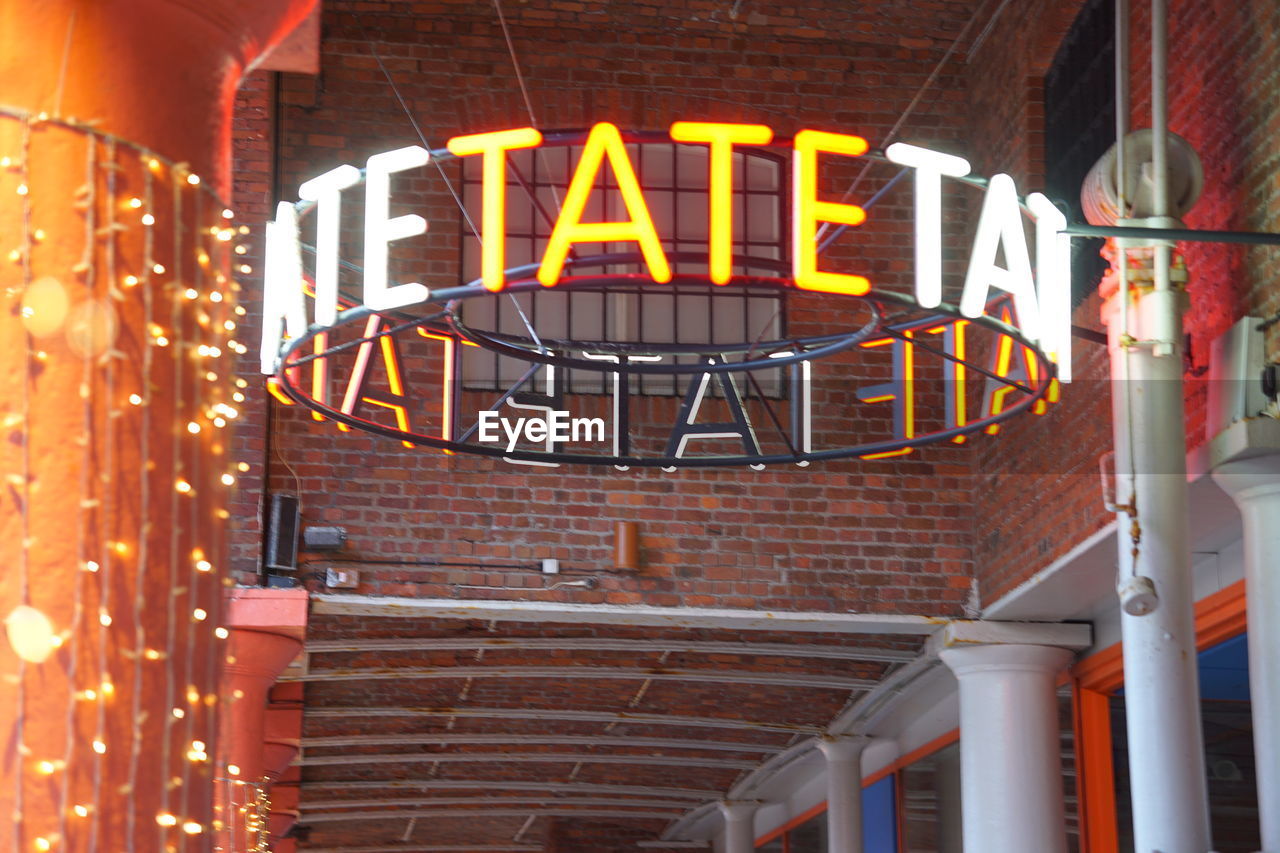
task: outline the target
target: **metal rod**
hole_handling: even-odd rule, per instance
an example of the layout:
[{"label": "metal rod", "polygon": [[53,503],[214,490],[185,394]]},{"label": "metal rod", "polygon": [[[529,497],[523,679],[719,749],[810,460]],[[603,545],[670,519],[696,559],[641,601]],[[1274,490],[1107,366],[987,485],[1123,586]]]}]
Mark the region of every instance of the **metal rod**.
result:
[{"label": "metal rod", "polygon": [[1136,239],[1249,244],[1260,245],[1280,245],[1280,233],[1205,230],[1195,229],[1157,228],[1118,226],[1097,226],[1082,224],[1070,224],[1061,233],[1074,237],[1115,237]]}]

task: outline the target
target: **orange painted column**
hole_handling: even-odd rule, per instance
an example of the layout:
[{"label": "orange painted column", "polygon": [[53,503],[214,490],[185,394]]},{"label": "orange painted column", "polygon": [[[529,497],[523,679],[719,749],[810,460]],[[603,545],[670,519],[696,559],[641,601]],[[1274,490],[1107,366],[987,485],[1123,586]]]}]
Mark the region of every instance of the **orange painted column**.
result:
[{"label": "orange painted column", "polygon": [[0,642],[0,814],[16,816],[0,827],[0,850],[205,850],[211,829],[218,672],[227,636],[221,621],[224,523],[238,465],[229,455],[228,433],[243,394],[232,373],[238,320],[231,220],[225,216],[231,99],[245,65],[306,15],[315,0],[274,3],[216,0],[193,4],[144,0],[50,1],[0,6],[0,324],[0,560],[7,582],[0,587],[0,612],[8,642]]},{"label": "orange painted column", "polygon": [[[290,683],[279,688],[297,700],[273,709],[271,699],[276,680],[302,650],[309,598],[306,589],[238,588],[228,593],[227,623],[230,628],[229,648],[223,672],[221,694],[231,702],[221,716],[218,764],[226,768],[228,777],[268,791],[270,783],[288,767],[298,750],[302,724],[301,684]],[[223,827],[240,824],[236,809],[247,802],[246,790],[233,782],[219,790],[217,799],[219,819]],[[263,814],[263,829],[274,835],[282,835],[292,824],[297,812],[287,815],[272,802],[269,815]],[[246,834],[227,831],[224,836],[230,851],[255,849],[243,844]]]}]

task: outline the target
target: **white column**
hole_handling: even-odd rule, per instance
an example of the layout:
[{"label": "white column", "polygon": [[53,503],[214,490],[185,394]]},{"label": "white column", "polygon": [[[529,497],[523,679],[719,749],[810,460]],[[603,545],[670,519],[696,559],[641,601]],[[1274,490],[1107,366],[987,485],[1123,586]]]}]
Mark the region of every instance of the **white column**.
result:
[{"label": "white column", "polygon": [[1072,660],[1072,652],[1062,648],[1030,645],[982,645],[946,649],[939,655],[960,681],[961,757],[964,853],[1066,853],[1066,846],[1056,676]]},{"label": "white column", "polygon": [[1280,621],[1276,618],[1280,611],[1280,455],[1268,455],[1228,463],[1215,468],[1213,477],[1233,498],[1242,514],[1244,529],[1244,551],[1247,595],[1248,639],[1251,696],[1262,853],[1280,853]]},{"label": "white column", "polygon": [[867,737],[849,736],[845,737],[827,737],[819,742],[819,747],[826,759],[827,783],[827,821],[828,853],[863,853],[862,792],[861,755],[871,739]]},{"label": "white column", "polygon": [[754,831],[753,816],[759,804],[753,801],[724,801],[718,804],[724,820],[724,853],[751,853],[754,849]]},{"label": "white column", "polygon": [[1125,683],[1125,703],[1135,848],[1138,853],[1205,853],[1211,848],[1207,786],[1200,708],[1188,526],[1182,357],[1156,357],[1149,345],[1126,345],[1124,333],[1141,342],[1158,337],[1174,311],[1179,329],[1181,293],[1144,292],[1134,286],[1126,329],[1122,329],[1121,296],[1113,295],[1103,307],[1112,360],[1116,502],[1135,508],[1118,512],[1118,571],[1122,583],[1135,575],[1151,579],[1158,599],[1155,609],[1144,614],[1121,613]]}]

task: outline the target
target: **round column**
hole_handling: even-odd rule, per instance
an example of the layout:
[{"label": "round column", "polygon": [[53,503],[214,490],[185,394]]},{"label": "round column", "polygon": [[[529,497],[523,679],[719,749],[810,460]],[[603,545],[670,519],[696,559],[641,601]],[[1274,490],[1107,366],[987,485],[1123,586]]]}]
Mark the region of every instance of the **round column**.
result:
[{"label": "round column", "polygon": [[1277,567],[1280,556],[1280,455],[1268,455],[1228,463],[1213,470],[1214,480],[1231,495],[1241,512],[1244,526],[1244,552],[1247,594],[1249,669],[1262,853],[1280,853],[1280,628],[1275,617],[1280,611],[1280,572]]},{"label": "round column", "polygon": [[759,803],[751,801],[725,801],[718,804],[724,820],[724,853],[751,853],[754,849],[754,815]]},{"label": "round column", "polygon": [[1066,847],[1056,688],[1056,675],[1072,660],[1072,653],[1062,648],[1028,645],[983,645],[944,650],[940,656],[960,681],[961,761],[965,853],[1065,853]]},{"label": "round column", "polygon": [[12,758],[0,767],[0,850],[198,850],[209,845],[218,673],[227,635],[221,625],[224,526],[238,466],[229,451],[229,428],[239,407],[232,361],[238,347],[231,223],[225,211],[231,100],[243,67],[305,15],[315,0],[276,3],[218,0],[197,4],[144,0],[52,1],[0,6],[0,330],[0,477],[0,560],[10,581],[0,592],[7,642],[0,642],[0,723]]},{"label": "round column", "polygon": [[[1108,328],[1111,367],[1117,503],[1136,506],[1136,518],[1124,509],[1117,513],[1119,578],[1146,577],[1152,581],[1159,600],[1154,610],[1144,613],[1121,612],[1125,682],[1125,703],[1135,849],[1165,853],[1202,853],[1211,848],[1206,770],[1200,709],[1188,523],[1182,358],[1155,356],[1150,346],[1126,345],[1125,333],[1141,341],[1157,338],[1165,328],[1181,329],[1181,295],[1173,291],[1157,292],[1133,286],[1127,329],[1121,328],[1121,297],[1117,292],[1105,302],[1101,313]],[[1139,542],[1132,541],[1136,523]]]},{"label": "round column", "polygon": [[872,739],[867,737],[827,737],[819,742],[819,747],[826,759],[827,781],[827,821],[828,853],[861,853],[863,845],[862,784],[861,759],[864,750]]}]

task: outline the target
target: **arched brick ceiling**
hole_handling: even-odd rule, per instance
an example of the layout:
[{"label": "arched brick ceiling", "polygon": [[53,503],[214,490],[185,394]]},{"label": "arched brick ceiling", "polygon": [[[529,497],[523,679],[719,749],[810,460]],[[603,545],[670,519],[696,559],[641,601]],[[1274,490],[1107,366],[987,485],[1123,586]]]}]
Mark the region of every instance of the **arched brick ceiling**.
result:
[{"label": "arched brick ceiling", "polygon": [[590,837],[592,850],[638,850],[637,841],[656,841],[672,821],[727,792],[761,763],[822,732],[843,709],[919,651],[920,637],[872,634],[859,635],[360,616],[313,614],[304,666],[285,676],[305,683],[305,717],[300,768],[301,849],[335,851],[414,849],[571,850]]}]

